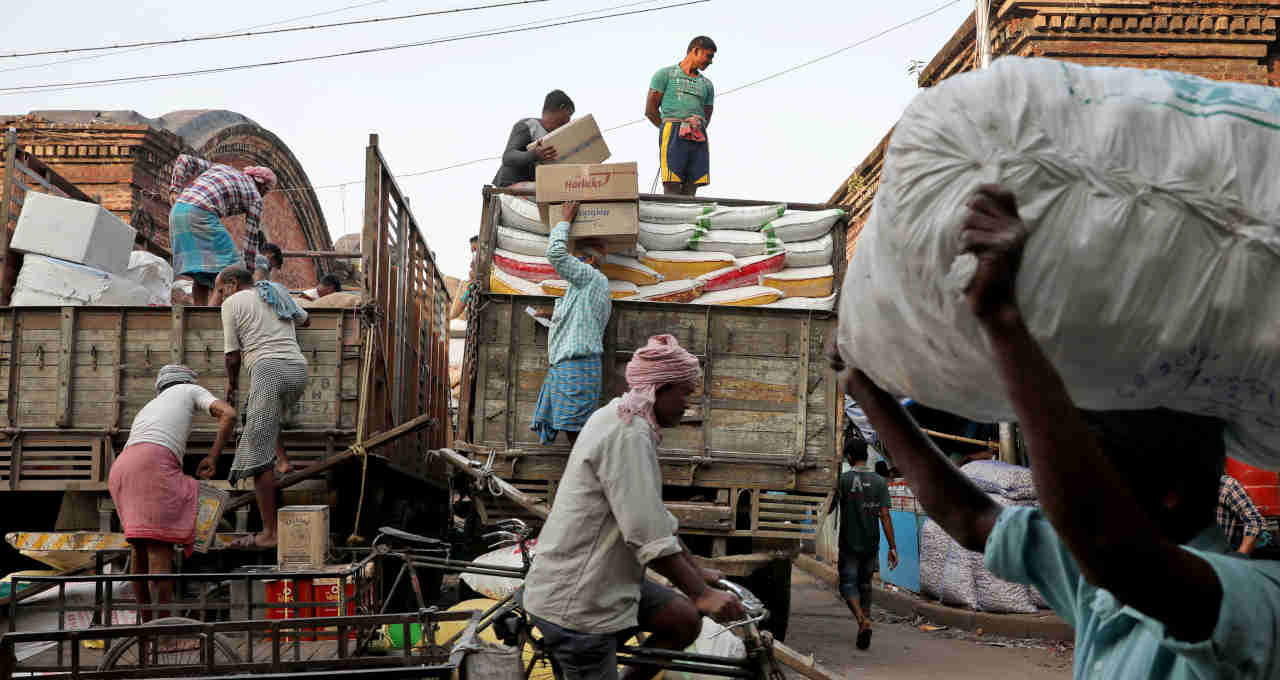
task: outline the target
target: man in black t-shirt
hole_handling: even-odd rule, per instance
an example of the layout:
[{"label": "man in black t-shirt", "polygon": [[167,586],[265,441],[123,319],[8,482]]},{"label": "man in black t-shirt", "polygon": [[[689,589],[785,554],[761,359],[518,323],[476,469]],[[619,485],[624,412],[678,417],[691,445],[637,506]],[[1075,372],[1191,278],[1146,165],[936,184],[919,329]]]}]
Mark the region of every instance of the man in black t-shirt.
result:
[{"label": "man in black t-shirt", "polygon": [[540,162],[556,160],[557,150],[551,145],[539,145],[527,151],[529,145],[569,122],[576,109],[572,101],[562,90],[554,90],[545,97],[541,118],[526,118],[516,122],[512,129],[502,157],[502,164],[493,181],[494,186],[505,187],[522,182],[534,182],[536,165]]},{"label": "man in black t-shirt", "polygon": [[841,596],[859,623],[857,647],[866,650],[870,644],[872,627],[869,615],[872,591],[871,581],[878,562],[881,523],[890,548],[888,556],[889,569],[895,569],[898,563],[895,538],[889,510],[890,506],[887,481],[867,465],[867,443],[857,436],[847,436],[844,446],[844,456],[853,469],[842,474],[828,512],[839,508],[839,588]]}]

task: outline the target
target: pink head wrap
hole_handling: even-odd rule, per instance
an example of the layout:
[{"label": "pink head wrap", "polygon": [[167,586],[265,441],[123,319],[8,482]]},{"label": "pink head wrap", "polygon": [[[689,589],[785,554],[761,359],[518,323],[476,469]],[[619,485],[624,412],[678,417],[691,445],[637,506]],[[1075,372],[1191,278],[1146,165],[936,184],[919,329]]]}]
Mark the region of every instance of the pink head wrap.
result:
[{"label": "pink head wrap", "polygon": [[241,171],[254,180],[264,185],[267,191],[273,190],[277,184],[277,178],[274,172],[269,168],[262,166],[248,166]]},{"label": "pink head wrap", "polygon": [[657,390],[664,385],[672,384],[695,383],[701,379],[702,373],[698,360],[694,355],[681,347],[675,337],[668,334],[652,336],[645,346],[636,351],[625,369],[629,390],[623,397],[618,408],[620,417],[629,425],[637,414],[642,417],[651,425],[655,441],[661,441],[660,429],[653,410]]}]

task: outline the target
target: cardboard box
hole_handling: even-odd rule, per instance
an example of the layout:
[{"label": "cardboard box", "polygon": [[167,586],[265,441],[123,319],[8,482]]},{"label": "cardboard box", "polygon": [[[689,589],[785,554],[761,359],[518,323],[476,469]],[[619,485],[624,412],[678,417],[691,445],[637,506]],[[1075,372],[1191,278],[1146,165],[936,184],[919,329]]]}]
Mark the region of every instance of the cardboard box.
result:
[{"label": "cardboard box", "polygon": [[100,205],[31,191],[27,193],[10,244],[11,249],[39,254],[91,267],[113,275],[124,275],[127,271],[136,236],[134,229]]},{"label": "cardboard box", "polygon": [[542,162],[545,164],[580,164],[601,163],[609,158],[611,154],[592,115],[589,115],[573,120],[542,138],[529,144],[525,150],[533,150],[539,143],[553,146],[557,152],[556,160]]},{"label": "cardboard box", "polygon": [[[570,228],[570,244],[579,239],[589,238],[602,240],[611,252],[635,244],[638,236],[638,203],[634,201],[628,202],[593,202],[580,204],[578,213]],[[543,221],[552,227],[560,221],[562,203],[540,205]]]},{"label": "cardboard box", "polygon": [[278,541],[277,550],[279,570],[283,572],[292,571],[312,571],[321,569],[324,565],[328,550],[329,534],[329,507],[321,505],[294,505],[280,508],[278,512]]},{"label": "cardboard box", "polygon": [[577,164],[539,165],[536,170],[536,200],[539,204],[572,201],[634,201],[638,199],[638,168],[636,162],[608,164]]}]

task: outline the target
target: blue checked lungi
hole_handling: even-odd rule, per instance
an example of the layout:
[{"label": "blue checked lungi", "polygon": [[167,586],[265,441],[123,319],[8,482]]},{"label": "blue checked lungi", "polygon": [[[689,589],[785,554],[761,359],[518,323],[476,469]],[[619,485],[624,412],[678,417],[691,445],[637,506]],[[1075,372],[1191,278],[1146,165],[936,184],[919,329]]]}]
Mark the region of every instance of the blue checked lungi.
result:
[{"label": "blue checked lungi", "polygon": [[169,221],[174,270],[176,274],[194,276],[203,285],[208,285],[216,275],[226,268],[235,265],[243,265],[243,259],[229,232],[216,214],[193,205],[180,202],[175,204],[171,210]]},{"label": "blue checked lungi", "polygon": [[600,354],[591,356],[564,360],[550,367],[543,382],[534,412],[531,429],[538,433],[542,444],[551,444],[560,431],[579,432],[598,405],[602,388],[602,363]]}]

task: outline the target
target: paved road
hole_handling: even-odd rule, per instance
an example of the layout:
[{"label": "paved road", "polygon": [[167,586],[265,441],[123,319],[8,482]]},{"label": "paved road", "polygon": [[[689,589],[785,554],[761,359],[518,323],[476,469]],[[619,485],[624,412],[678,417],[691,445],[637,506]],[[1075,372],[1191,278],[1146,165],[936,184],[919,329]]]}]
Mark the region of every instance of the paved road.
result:
[{"label": "paved road", "polygon": [[996,639],[948,630],[925,632],[911,622],[877,609],[873,610],[875,631],[871,648],[864,652],[855,648],[856,625],[851,615],[831,587],[818,581],[803,570],[795,569],[793,573],[791,622],[787,639],[788,645],[806,654],[813,654],[827,667],[853,680],[988,680],[999,677],[1032,680],[1059,680],[1071,677],[1071,650],[1043,642]]}]

